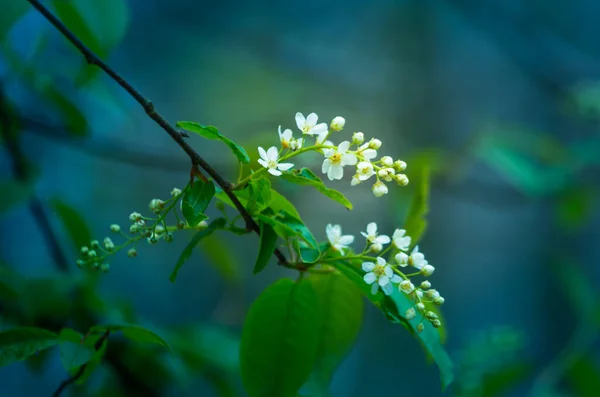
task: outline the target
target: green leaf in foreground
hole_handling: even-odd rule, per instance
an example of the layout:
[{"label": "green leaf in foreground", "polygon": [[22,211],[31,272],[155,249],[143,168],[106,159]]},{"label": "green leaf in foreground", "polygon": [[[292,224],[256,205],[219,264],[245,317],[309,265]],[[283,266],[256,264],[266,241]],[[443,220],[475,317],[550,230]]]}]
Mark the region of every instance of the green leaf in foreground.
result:
[{"label": "green leaf in foreground", "polygon": [[194,247],[205,237],[209,236],[211,234],[216,230],[224,228],[227,222],[224,218],[218,218],[209,224],[207,228],[203,230],[198,231],[192,238],[190,242],[183,251],[180,256],[176,264],[174,269],[171,274],[169,279],[173,284],[177,277],[179,271],[187,259],[192,255]]},{"label": "green leaf in foreground", "polygon": [[404,225],[407,235],[411,237],[411,248],[416,246],[422,237],[427,227],[427,221],[425,217],[429,211],[428,206],[430,186],[430,169],[428,165],[423,165],[415,182],[413,177],[412,180],[414,184],[416,181],[416,188],[412,197]]},{"label": "green leaf in foreground", "polygon": [[336,190],[328,188],[319,177],[307,168],[302,168],[299,170],[294,170],[290,172],[282,174],[282,178],[293,183],[304,186],[312,186],[327,197],[341,204],[348,209],[353,209],[352,203],[340,192]]},{"label": "green leaf in foreground", "polygon": [[270,224],[260,222],[260,243],[259,252],[255,263],[254,270],[254,274],[257,274],[263,270],[268,264],[272,256],[275,249],[278,237],[276,233]]},{"label": "green leaf in foreground", "polygon": [[255,214],[259,213],[269,206],[271,199],[271,184],[269,178],[262,178],[255,180],[251,180],[248,185],[248,201],[245,207],[251,214]]},{"label": "green leaf in foreground", "polygon": [[196,122],[180,121],[175,125],[178,127],[188,131],[193,132],[205,138],[212,140],[219,140],[225,143],[231,150],[241,163],[249,163],[250,159],[243,147],[235,143],[235,142],[221,134],[215,126],[205,126]]},{"label": "green leaf in foreground", "polygon": [[316,384],[323,390],[327,388],[335,371],[352,347],[358,335],[362,324],[364,308],[364,302],[359,289],[347,278],[341,274],[334,273],[325,275],[311,274],[307,280],[311,282],[319,300],[320,312],[319,345],[317,353],[317,360],[313,370],[313,378]]},{"label": "green leaf in foreground", "polygon": [[87,246],[92,239],[91,234],[83,217],[75,209],[59,199],[53,199],[50,203],[54,211],[61,220],[66,230],[74,245],[75,250],[78,252],[82,246]]},{"label": "green leaf in foreground", "polygon": [[189,226],[196,227],[199,223],[209,218],[204,213],[210,202],[215,194],[215,186],[211,181],[205,182],[201,180],[195,180],[192,186],[185,191],[181,202],[181,210]]},{"label": "green leaf in foreground", "polygon": [[58,336],[52,332],[41,328],[29,327],[20,327],[0,332],[0,368],[11,363],[24,360],[40,351],[47,349],[59,343]]},{"label": "green leaf in foreground", "polygon": [[247,315],[242,333],[240,352],[240,361],[242,381],[249,397],[286,397],[295,396],[299,389],[308,378],[314,365],[318,347],[319,327],[318,300],[310,283],[306,281],[294,282],[289,279],[281,279],[268,287],[253,303]]},{"label": "green leaf in foreground", "polygon": [[95,326],[90,329],[90,332],[95,332],[97,333],[109,330],[113,332],[121,331],[125,337],[133,341],[143,343],[149,343],[159,345],[170,351],[171,350],[168,344],[164,339],[154,332],[141,326],[133,324],[109,324],[105,325],[101,325]]}]

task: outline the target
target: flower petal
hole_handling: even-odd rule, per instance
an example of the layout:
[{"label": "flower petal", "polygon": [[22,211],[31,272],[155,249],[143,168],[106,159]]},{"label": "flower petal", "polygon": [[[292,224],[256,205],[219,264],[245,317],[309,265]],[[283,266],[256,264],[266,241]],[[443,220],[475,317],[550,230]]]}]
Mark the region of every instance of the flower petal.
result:
[{"label": "flower petal", "polygon": [[377,226],[375,222],[372,222],[368,224],[366,229],[369,236],[370,235],[375,235],[377,232]]},{"label": "flower petal", "polygon": [[391,279],[391,282],[394,283],[398,283],[402,281],[402,278],[398,275],[393,275]]},{"label": "flower petal", "polygon": [[259,145],[258,150],[259,154],[262,159],[267,160],[268,160],[267,154],[265,150],[261,147]]},{"label": "flower petal", "polygon": [[306,120],[302,113],[298,112],[297,114],[296,112],[295,118],[297,126],[300,130],[302,130],[304,126]]},{"label": "flower petal", "polygon": [[339,238],[339,242],[342,244],[347,246],[348,245],[352,244],[354,240],[354,236],[350,235],[344,235]]},{"label": "flower petal", "polygon": [[384,269],[385,275],[390,278],[392,278],[394,274],[393,275],[393,271],[391,267],[392,266],[386,265]]},{"label": "flower petal", "polygon": [[326,123],[320,123],[311,128],[310,133],[310,135],[317,135],[319,136],[324,135],[326,136],[328,132],[328,127]]},{"label": "flower petal", "polygon": [[377,151],[373,149],[367,149],[361,152],[361,153],[364,158],[368,160],[371,160],[377,157]]},{"label": "flower petal", "polygon": [[338,147],[338,151],[340,154],[344,154],[348,149],[350,145],[350,142],[348,141],[344,141],[340,143]]},{"label": "flower petal", "polygon": [[391,295],[393,291],[393,287],[391,283],[389,283],[384,286],[382,286],[382,289],[385,295]]},{"label": "flower petal", "polygon": [[323,144],[328,134],[327,130],[324,131],[318,134],[318,136],[316,140],[316,145],[320,145]]},{"label": "flower petal", "polygon": [[374,263],[370,262],[363,262],[362,265],[362,270],[366,272],[370,272],[374,269],[375,265]]},{"label": "flower petal", "polygon": [[384,276],[379,277],[378,282],[379,285],[383,287],[384,286],[388,284],[390,280],[389,277],[388,277],[384,275]]},{"label": "flower petal", "polygon": [[295,165],[291,163],[279,163],[276,168],[282,171],[286,171],[290,169]]},{"label": "flower petal", "polygon": [[283,175],[281,174],[283,173],[278,170],[274,168],[270,168],[269,167],[268,172],[271,174],[275,176],[278,176]]},{"label": "flower petal", "polygon": [[375,295],[377,293],[378,287],[379,287],[377,283],[373,283],[371,289],[371,294]]},{"label": "flower petal", "polygon": [[[306,119],[306,124],[310,126],[310,127],[314,127],[316,124],[318,120],[318,118],[317,114],[313,112],[308,115]],[[312,134],[312,131],[311,132]]]},{"label": "flower petal", "polygon": [[373,284],[376,280],[377,278],[373,272],[368,272],[370,273],[365,274],[363,278],[364,281],[368,284]]},{"label": "flower petal", "polygon": [[355,154],[351,153],[346,153],[342,155],[342,164],[345,165],[355,165],[357,162],[357,158]]},{"label": "flower petal", "polygon": [[277,161],[278,159],[278,149],[274,146],[273,146],[269,148],[266,153],[268,159],[273,161]]},{"label": "flower petal", "polygon": [[257,159],[258,163],[262,165],[263,167],[268,168],[268,162],[262,159]]},{"label": "flower petal", "polygon": [[322,171],[324,174],[328,173],[329,170],[331,166],[331,160],[329,159],[325,159],[322,165]]},{"label": "flower petal", "polygon": [[329,179],[332,180],[338,180],[342,179],[343,175],[343,168],[341,165],[337,164],[332,164],[329,169],[327,173]]},{"label": "flower petal", "polygon": [[376,238],[376,242],[382,244],[387,244],[391,241],[389,236],[385,235],[381,235]]}]

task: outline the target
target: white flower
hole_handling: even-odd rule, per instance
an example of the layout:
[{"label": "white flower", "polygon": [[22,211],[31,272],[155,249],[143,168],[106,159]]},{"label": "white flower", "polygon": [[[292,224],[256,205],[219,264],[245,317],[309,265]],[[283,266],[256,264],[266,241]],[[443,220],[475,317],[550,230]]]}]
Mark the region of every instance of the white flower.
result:
[{"label": "white flower", "polygon": [[374,138],[373,138],[369,141],[368,146],[370,148],[376,150],[380,148],[382,144],[381,140]]},{"label": "white flower", "polygon": [[417,269],[421,270],[424,266],[428,264],[427,260],[425,260],[424,254],[418,251],[418,246],[416,246],[411,253],[409,257],[409,264]]},{"label": "white flower", "polygon": [[396,247],[397,248],[404,251],[407,251],[410,245],[411,241],[411,237],[409,236],[405,236],[406,232],[404,229],[396,229],[393,234],[392,237],[393,243]]},{"label": "white flower", "polygon": [[329,133],[327,132],[329,131],[325,131],[321,133],[317,136],[316,143],[317,146],[321,145],[328,146],[334,146],[332,142],[330,141],[325,141]]},{"label": "white flower", "polygon": [[371,148],[369,148],[369,143],[366,143],[359,147],[357,153],[360,155],[365,159],[368,160],[373,160],[376,156],[377,158],[377,151]]},{"label": "white flower", "polygon": [[345,141],[340,143],[337,149],[324,149],[324,155],[326,158],[323,163],[322,168],[322,172],[327,175],[330,180],[340,180],[343,176],[343,166],[348,165],[355,165],[357,161],[356,155],[352,153],[346,153],[350,145],[349,141]]},{"label": "white flower", "polygon": [[364,134],[361,132],[354,132],[352,136],[352,143],[355,144],[359,145],[363,143],[364,141]]},{"label": "white flower", "polygon": [[404,161],[400,160],[396,160],[393,164],[394,169],[399,172],[401,172],[405,170],[407,166],[407,165]]},{"label": "white flower", "polygon": [[391,167],[394,163],[393,159],[389,156],[383,156],[380,160],[384,166],[385,165],[387,167]]},{"label": "white flower", "polygon": [[291,147],[291,143],[293,139],[292,136],[292,131],[289,129],[285,129],[282,134],[281,130],[281,126],[279,126],[278,129],[279,138],[283,148],[287,148]]},{"label": "white flower", "polygon": [[328,224],[326,227],[326,234],[329,241],[334,250],[338,251],[344,254],[344,250],[354,241],[354,236],[350,235],[342,235],[342,230],[340,225],[334,225]]},{"label": "white flower", "polygon": [[382,182],[378,180],[372,187],[372,191],[375,197],[380,197],[388,193],[388,189],[386,185]]},{"label": "white flower", "polygon": [[297,126],[303,133],[309,135],[318,135],[324,132],[327,132],[327,124],[323,123],[317,124],[318,118],[317,114],[313,113],[310,114],[305,118],[302,113],[298,112],[295,117],[296,122]]},{"label": "white flower", "polygon": [[303,142],[303,138],[300,138],[296,139],[292,139],[290,142],[290,149],[294,151],[302,148]]},{"label": "white flower", "polygon": [[415,309],[411,307],[412,308],[407,309],[407,310],[405,313],[405,317],[407,320],[411,320],[415,318],[416,317],[416,313]]},{"label": "white flower", "polygon": [[402,281],[401,281],[398,287],[399,287],[399,291],[402,292],[406,294],[411,294],[414,290],[415,292],[415,288],[414,286],[410,280],[404,280]]},{"label": "white flower", "polygon": [[369,251],[374,253],[378,253],[382,251],[383,249],[383,245],[379,243],[374,243],[369,246]]},{"label": "white flower", "polygon": [[408,177],[404,174],[398,174],[393,176],[394,180],[401,186],[406,186],[409,182],[409,181]]},{"label": "white flower", "polygon": [[440,296],[439,292],[435,289],[431,289],[427,291],[425,293],[430,299],[434,300],[440,297]]},{"label": "white flower", "polygon": [[400,267],[404,267],[408,266],[408,255],[402,252],[399,253],[394,256],[397,263],[398,263]]},{"label": "white flower", "polygon": [[369,162],[362,161],[357,164],[357,174],[358,178],[362,181],[369,179],[374,173],[373,165]]},{"label": "white flower", "polygon": [[129,220],[133,222],[138,221],[142,219],[142,215],[140,213],[136,212],[132,212],[129,216]]},{"label": "white flower", "polygon": [[444,304],[445,300],[443,297],[440,296],[434,299],[434,304],[438,305],[439,306]]},{"label": "white flower", "polygon": [[152,199],[149,205],[150,210],[155,213],[160,213],[164,207],[164,201],[159,199]]},{"label": "white flower", "polygon": [[420,284],[420,288],[425,290],[431,288],[431,284],[428,280],[424,281]]},{"label": "white flower", "polygon": [[361,182],[359,174],[355,174],[352,178],[351,182],[351,186],[353,186],[357,185]]},{"label": "white flower", "polygon": [[283,173],[280,171],[286,171],[292,168],[294,164],[288,163],[278,163],[278,151],[276,147],[272,145],[266,152],[262,147],[258,147],[258,151],[260,155],[261,159],[258,159],[258,161],[261,165],[267,169],[269,173],[275,176],[281,175]]},{"label": "white flower", "polygon": [[377,264],[370,262],[363,262],[362,267],[363,271],[367,272],[363,278],[367,284],[372,285],[371,292],[372,294],[376,294],[379,287],[381,287],[383,291],[386,295],[390,295],[392,291],[392,283],[400,282],[401,278],[397,275],[394,275],[391,266],[386,264],[385,258],[377,257]]},{"label": "white flower", "polygon": [[430,276],[435,270],[434,266],[427,264],[423,266],[421,270],[421,274],[422,274],[426,277]]},{"label": "white flower", "polygon": [[424,303],[422,302],[418,302],[416,305],[417,309],[420,311],[424,311],[426,308]]},{"label": "white flower", "polygon": [[391,182],[393,179],[395,172],[393,168],[383,168],[378,171],[378,176],[383,179],[387,182]]},{"label": "white flower", "polygon": [[383,244],[387,244],[391,241],[389,236],[385,235],[378,235],[377,230],[377,226],[375,222],[372,222],[367,225],[367,232],[360,232],[366,239],[369,244],[377,244],[381,245]]},{"label": "white flower", "polygon": [[343,128],[345,124],[345,120],[343,117],[339,116],[338,116],[334,118],[330,124],[330,128],[334,131],[341,131]]}]

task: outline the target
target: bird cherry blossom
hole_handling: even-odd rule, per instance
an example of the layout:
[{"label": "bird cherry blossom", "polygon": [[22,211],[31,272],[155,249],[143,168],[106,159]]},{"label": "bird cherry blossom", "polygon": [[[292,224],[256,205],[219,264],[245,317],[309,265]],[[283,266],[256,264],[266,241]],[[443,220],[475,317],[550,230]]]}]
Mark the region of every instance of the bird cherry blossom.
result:
[{"label": "bird cherry blossom", "polygon": [[354,242],[354,236],[350,235],[342,235],[342,230],[340,225],[334,225],[328,224],[326,227],[326,234],[329,241],[333,249],[340,252],[344,255],[346,249],[348,249],[348,246]]},{"label": "bird cherry blossom", "polygon": [[327,124],[323,123],[317,124],[318,118],[317,113],[311,113],[305,118],[302,113],[298,112],[295,117],[297,126],[304,134],[311,135],[318,135],[324,132],[327,132]]},{"label": "bird cherry blossom", "polygon": [[391,241],[389,236],[385,235],[379,235],[377,231],[377,224],[374,222],[372,222],[367,225],[366,232],[360,232],[366,239],[369,244],[387,244]]},{"label": "bird cherry blossom", "polygon": [[340,143],[338,147],[333,149],[324,149],[324,153],[325,159],[322,166],[322,172],[327,175],[330,180],[340,180],[343,176],[343,167],[347,165],[355,165],[357,162],[357,158],[355,154],[347,152],[351,142],[345,141]]},{"label": "bird cherry blossom", "polygon": [[280,171],[286,171],[292,168],[295,165],[291,163],[278,163],[279,157],[277,148],[275,146],[271,146],[266,152],[262,147],[258,147],[258,151],[261,158],[257,160],[261,165],[267,169],[269,173],[275,176],[279,176],[283,173]]},{"label": "bird cherry blossom", "polygon": [[362,268],[366,273],[363,278],[367,284],[372,285],[371,292],[372,294],[376,294],[379,286],[387,296],[392,293],[392,283],[400,282],[400,276],[394,274],[391,266],[387,264],[385,259],[380,257],[376,258],[377,263],[367,262],[362,263]]},{"label": "bird cherry blossom", "polygon": [[411,241],[411,237],[410,237],[406,235],[406,230],[402,229],[396,229],[393,234],[392,237],[393,243],[395,247],[403,251],[407,251],[410,245]]}]

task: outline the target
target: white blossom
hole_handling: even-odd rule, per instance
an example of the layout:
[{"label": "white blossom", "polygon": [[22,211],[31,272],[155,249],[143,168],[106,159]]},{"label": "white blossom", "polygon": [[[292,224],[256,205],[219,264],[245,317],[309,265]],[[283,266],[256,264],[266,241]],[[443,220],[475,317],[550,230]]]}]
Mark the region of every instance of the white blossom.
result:
[{"label": "white blossom", "polygon": [[363,143],[364,141],[364,134],[361,132],[354,132],[352,136],[352,143],[355,144],[359,145]]},{"label": "white blossom", "polygon": [[368,147],[372,149],[377,150],[381,147],[382,143],[381,140],[380,140],[376,138],[373,138],[369,141],[368,146]]},{"label": "white blossom", "polygon": [[174,197],[179,196],[181,193],[181,189],[177,188],[173,188],[170,193],[171,196]]},{"label": "white blossom", "polygon": [[387,264],[384,258],[378,257],[376,258],[377,264],[370,262],[365,262],[362,264],[362,268],[366,273],[363,278],[367,284],[372,285],[371,292],[372,294],[376,294],[379,287],[381,287],[383,291],[386,295],[390,295],[392,292],[392,283],[396,283],[401,280],[400,276],[394,274],[391,266]]},{"label": "white blossom", "polygon": [[344,250],[354,241],[354,236],[350,235],[342,235],[342,230],[340,225],[334,225],[328,224],[326,227],[326,234],[329,241],[334,250],[338,251],[344,254]]},{"label": "white blossom", "polygon": [[386,167],[390,167],[393,165],[394,161],[391,156],[383,156],[380,160],[382,164],[386,166]]},{"label": "white blossom", "polygon": [[394,169],[399,172],[401,172],[405,170],[407,166],[407,165],[404,161],[400,160],[396,160],[393,164]]},{"label": "white blossom", "polygon": [[357,151],[357,155],[358,154],[364,158],[364,159],[369,161],[372,160],[377,157],[377,151],[369,147],[369,143],[368,142],[362,145],[361,145]]},{"label": "white blossom", "polygon": [[378,176],[387,182],[392,182],[395,172],[393,168],[383,168],[378,171]]},{"label": "white blossom", "polygon": [[411,242],[411,238],[410,236],[406,236],[406,230],[402,229],[396,229],[393,234],[392,237],[393,243],[395,247],[401,250],[406,251],[407,251],[409,247]]},{"label": "white blossom", "polygon": [[289,148],[291,145],[291,141],[293,140],[292,135],[292,131],[289,129],[285,129],[282,133],[281,129],[281,125],[278,128],[278,134],[283,148]]},{"label": "white blossom", "polygon": [[382,182],[378,180],[372,187],[372,191],[375,197],[380,197],[388,193],[388,189],[386,185]]},{"label": "white blossom", "polygon": [[367,225],[366,232],[360,232],[366,239],[369,244],[377,244],[381,245],[383,244],[387,244],[391,241],[389,236],[385,235],[378,235],[377,230],[377,224],[374,222],[372,222]]},{"label": "white blossom", "polygon": [[428,277],[433,274],[434,270],[435,272],[435,267],[429,264],[427,264],[423,266],[421,270],[421,274],[422,274],[426,277]]},{"label": "white blossom", "polygon": [[322,172],[327,175],[330,180],[340,180],[343,176],[343,166],[348,165],[355,165],[357,161],[357,157],[352,153],[346,153],[350,145],[349,141],[341,142],[338,147],[334,149],[324,149],[324,153],[325,159],[322,166]]},{"label": "white blossom", "polygon": [[407,309],[405,313],[405,316],[406,320],[411,320],[415,318],[416,317],[416,313],[415,309],[411,307],[412,308]]},{"label": "white blossom", "polygon": [[420,252],[419,253],[418,246],[416,246],[411,253],[409,257],[409,264],[417,269],[421,270],[424,266],[428,264],[427,260],[425,260],[424,254]]},{"label": "white blossom", "polygon": [[415,291],[415,287],[414,286],[410,280],[404,280],[399,283],[399,291],[404,293],[406,294],[410,294]]},{"label": "white blossom", "polygon": [[402,252],[399,253],[394,256],[397,263],[398,263],[400,267],[404,267],[408,266],[408,255]]},{"label": "white blossom", "polygon": [[297,126],[304,134],[311,135],[319,135],[327,131],[327,124],[323,123],[317,124],[318,118],[317,114],[311,113],[305,118],[302,113],[298,112],[295,117],[296,122]]},{"label": "white blossom", "polygon": [[334,118],[330,124],[330,128],[334,131],[341,131],[344,127],[345,123],[345,119],[343,117],[339,116],[338,116]]},{"label": "white blossom", "polygon": [[401,186],[405,186],[408,185],[409,181],[408,177],[404,174],[397,174],[393,176],[394,180]]},{"label": "white blossom", "polygon": [[373,165],[369,162],[362,161],[357,164],[357,176],[360,181],[363,181],[369,179],[374,173]]},{"label": "white blossom", "polygon": [[258,151],[261,158],[257,160],[261,165],[267,169],[269,173],[275,176],[279,176],[283,173],[280,171],[287,171],[293,167],[293,163],[278,163],[278,151],[276,147],[272,145],[266,152],[262,147],[258,147]]}]

